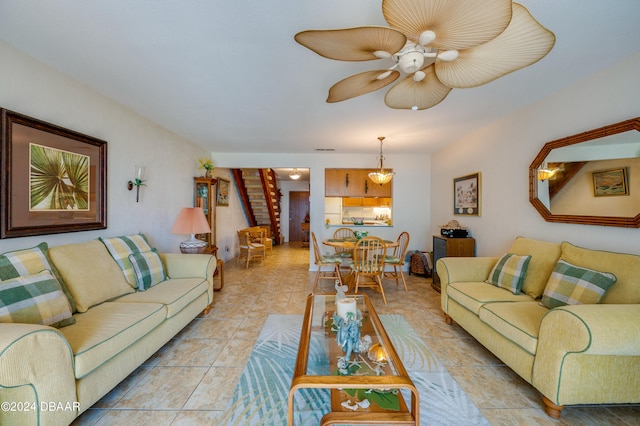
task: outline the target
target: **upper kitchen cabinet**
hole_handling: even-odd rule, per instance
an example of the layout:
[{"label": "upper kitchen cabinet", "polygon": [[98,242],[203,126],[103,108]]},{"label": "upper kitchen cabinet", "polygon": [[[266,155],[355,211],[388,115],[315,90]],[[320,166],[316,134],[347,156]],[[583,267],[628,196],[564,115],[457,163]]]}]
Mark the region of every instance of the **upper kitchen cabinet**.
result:
[{"label": "upper kitchen cabinet", "polygon": [[368,178],[368,174],[375,169],[325,169],[325,196],[330,197],[383,197],[390,198],[392,195],[392,182],[382,185],[376,184]]}]

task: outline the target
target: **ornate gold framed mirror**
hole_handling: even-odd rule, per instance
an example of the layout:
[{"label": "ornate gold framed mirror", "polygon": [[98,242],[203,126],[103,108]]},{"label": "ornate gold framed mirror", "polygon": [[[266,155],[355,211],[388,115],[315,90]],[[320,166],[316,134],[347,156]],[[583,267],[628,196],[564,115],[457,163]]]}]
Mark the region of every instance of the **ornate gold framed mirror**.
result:
[{"label": "ornate gold framed mirror", "polygon": [[[546,221],[568,223],[640,228],[640,117],[631,119],[546,143],[531,164],[529,168],[529,198],[531,203]],[[600,179],[607,173],[614,170],[609,181]],[[608,196],[601,196],[603,192]],[[624,191],[619,189],[624,186]]]}]

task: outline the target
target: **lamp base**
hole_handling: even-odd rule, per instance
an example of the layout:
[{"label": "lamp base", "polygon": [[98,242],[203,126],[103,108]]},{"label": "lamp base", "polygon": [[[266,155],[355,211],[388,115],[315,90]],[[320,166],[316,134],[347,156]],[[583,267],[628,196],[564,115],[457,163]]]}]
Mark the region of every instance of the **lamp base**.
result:
[{"label": "lamp base", "polygon": [[204,253],[208,245],[205,241],[194,239],[196,240],[189,240],[181,242],[179,248],[180,246],[181,253],[186,254],[200,254]]}]

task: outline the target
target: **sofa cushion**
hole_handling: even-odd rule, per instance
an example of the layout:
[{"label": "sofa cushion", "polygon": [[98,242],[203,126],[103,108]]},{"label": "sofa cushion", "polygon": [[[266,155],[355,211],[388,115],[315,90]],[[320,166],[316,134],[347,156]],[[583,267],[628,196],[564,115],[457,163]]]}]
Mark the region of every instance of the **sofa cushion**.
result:
[{"label": "sofa cushion", "polygon": [[170,318],[180,312],[183,308],[196,299],[202,294],[207,292],[209,284],[208,281],[201,278],[174,278],[162,282],[150,288],[146,291],[129,294],[117,299],[117,302],[128,303],[156,303],[166,305],[166,317]]},{"label": "sofa cushion", "polygon": [[133,253],[129,255],[129,260],[133,267],[135,273],[137,289],[140,291],[144,291],[153,286],[167,279],[164,267],[156,249],[152,249],[151,251],[139,253]]},{"label": "sofa cushion", "polygon": [[616,276],[610,273],[595,271],[595,270],[576,266],[562,260],[559,260],[549,279],[540,303],[544,306],[551,309],[559,306],[581,304],[592,304],[599,303],[608,289],[616,282]]},{"label": "sofa cushion", "polygon": [[556,243],[540,241],[522,237],[518,237],[507,252],[518,255],[531,255],[531,259],[528,266],[527,272],[522,287],[522,291],[535,299],[539,298],[542,294],[547,283],[549,277],[555,266],[557,261],[560,257],[561,251],[561,245]]},{"label": "sofa cushion", "polygon": [[124,273],[126,281],[134,288],[136,288],[136,281],[134,269],[129,259],[129,255],[133,253],[148,252],[153,248],[148,243],[143,234],[136,234],[134,235],[106,238],[99,238],[106,247],[113,258]]},{"label": "sofa cushion", "polygon": [[56,265],[63,279],[66,283],[77,305],[78,312],[85,312],[92,306],[134,291],[125,280],[122,272],[111,257],[103,244],[97,240],[54,247],[50,249],[50,255],[52,260]]},{"label": "sofa cushion", "polygon": [[456,282],[448,285],[446,290],[449,297],[478,316],[480,308],[486,303],[499,302],[528,302],[533,301],[531,297],[525,294],[521,294],[515,295],[509,291],[484,282]]},{"label": "sofa cushion", "polygon": [[617,280],[615,284],[606,293],[601,303],[626,304],[640,304],[640,298],[640,256],[636,255],[587,249],[575,246],[567,242],[562,242],[562,259],[574,265],[612,273],[616,276]]},{"label": "sofa cushion", "polygon": [[[32,248],[24,249],[5,253],[0,256],[0,280],[6,280],[20,276],[31,275],[36,274],[44,270],[51,271],[59,283],[71,306],[72,312],[76,312],[76,304],[64,281],[55,267],[50,261],[49,256],[48,244],[44,242]],[[72,318],[69,323],[73,323]]]},{"label": "sofa cushion", "polygon": [[501,303],[488,303],[482,306],[479,315],[480,319],[496,331],[519,346],[526,351],[533,355],[536,353],[540,324],[544,316],[549,310],[533,300],[529,302]]},{"label": "sofa cushion", "polygon": [[58,326],[65,320],[72,317],[71,307],[58,282],[49,270],[45,270],[38,274],[23,276],[0,282],[0,322],[38,324]]},{"label": "sofa cushion", "polygon": [[520,292],[531,256],[520,256],[508,253],[505,253],[498,261],[485,282],[508,290],[515,294],[519,294]]},{"label": "sofa cushion", "polygon": [[71,346],[74,356],[75,378],[81,379],[140,339],[165,320],[165,308],[160,304],[144,303],[136,304],[128,303],[108,302],[94,307],[85,313],[76,314],[76,324],[60,329]]}]

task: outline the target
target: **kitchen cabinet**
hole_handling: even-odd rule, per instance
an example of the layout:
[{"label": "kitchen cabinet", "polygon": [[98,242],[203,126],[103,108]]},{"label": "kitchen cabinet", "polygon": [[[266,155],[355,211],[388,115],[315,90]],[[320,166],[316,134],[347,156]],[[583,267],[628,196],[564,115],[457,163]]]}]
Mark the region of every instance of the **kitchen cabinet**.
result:
[{"label": "kitchen cabinet", "polygon": [[383,197],[390,198],[392,194],[392,182],[382,185],[376,184],[368,178],[368,174],[375,169],[325,169],[325,196],[330,197]]},{"label": "kitchen cabinet", "polygon": [[342,206],[345,207],[391,207],[391,198],[371,197],[342,197]]}]

